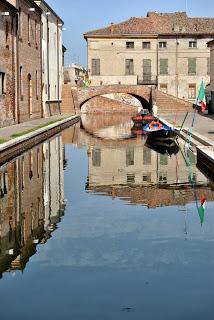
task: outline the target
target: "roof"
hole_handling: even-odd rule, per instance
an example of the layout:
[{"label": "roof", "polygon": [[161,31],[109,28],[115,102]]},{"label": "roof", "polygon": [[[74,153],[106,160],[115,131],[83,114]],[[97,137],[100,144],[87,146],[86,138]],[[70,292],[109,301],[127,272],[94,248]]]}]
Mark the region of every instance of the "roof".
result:
[{"label": "roof", "polygon": [[0,4],[7,8],[9,11],[14,13],[18,12],[18,9],[7,1],[5,0],[1,0]]},{"label": "roof", "polygon": [[153,12],[149,12],[146,17],[132,17],[127,20],[117,24],[113,24],[113,23],[109,26],[104,28],[91,31],[85,33],[84,36],[87,40],[88,37],[100,37],[105,36],[110,37],[128,35],[132,36],[137,35],[173,35],[184,34],[198,35],[203,34],[214,35],[214,18],[195,18],[187,16],[186,12],[164,13]]},{"label": "roof", "polygon": [[64,22],[57,14],[48,4],[48,3],[43,0],[34,0],[37,5],[40,6],[39,4],[42,3],[48,10],[49,11],[58,19],[60,23],[62,23],[63,26],[64,24]]}]

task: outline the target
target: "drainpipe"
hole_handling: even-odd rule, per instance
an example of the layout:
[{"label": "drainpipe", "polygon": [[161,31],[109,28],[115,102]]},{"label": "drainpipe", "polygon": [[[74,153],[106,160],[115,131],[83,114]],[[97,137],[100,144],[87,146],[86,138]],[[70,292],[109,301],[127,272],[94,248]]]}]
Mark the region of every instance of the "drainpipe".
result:
[{"label": "drainpipe", "polygon": [[[16,89],[15,87],[16,93],[16,115],[17,123],[20,123],[20,110],[19,106],[20,92],[21,88],[20,87],[20,81],[19,64],[19,47],[20,29],[21,25],[20,27],[19,20],[17,24],[18,26],[18,28],[16,36],[16,79],[17,77],[16,85]],[[20,12],[19,12],[16,18],[17,19],[19,19]]]},{"label": "drainpipe", "polygon": [[48,69],[50,69],[49,64],[49,21],[47,16],[47,86],[48,100],[49,114],[51,117],[50,101],[50,73],[49,75],[50,70]]},{"label": "drainpipe", "polygon": [[178,44],[179,46],[178,40],[177,33],[176,36],[176,94],[178,98]]},{"label": "drainpipe", "polygon": [[157,37],[156,52],[156,67],[157,81],[156,87],[158,90],[159,75],[159,48],[158,39]]},{"label": "drainpipe", "polygon": [[61,113],[61,109],[59,96],[60,90],[59,85],[60,87],[59,71],[59,27],[58,25],[59,23],[57,19],[57,41],[56,39],[57,43],[57,95],[59,110],[60,115]]}]

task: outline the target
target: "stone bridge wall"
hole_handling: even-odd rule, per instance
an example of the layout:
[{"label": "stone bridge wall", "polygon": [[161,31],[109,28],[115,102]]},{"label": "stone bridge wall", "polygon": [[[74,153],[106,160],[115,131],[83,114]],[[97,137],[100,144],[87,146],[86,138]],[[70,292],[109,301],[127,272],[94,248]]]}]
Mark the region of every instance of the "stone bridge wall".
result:
[{"label": "stone bridge wall", "polygon": [[193,111],[193,104],[183,99],[181,99],[171,95],[169,95],[158,90],[156,90],[155,95],[154,101],[156,101],[156,104],[158,108],[158,114],[167,113],[172,113],[177,111],[180,112],[189,112]]}]

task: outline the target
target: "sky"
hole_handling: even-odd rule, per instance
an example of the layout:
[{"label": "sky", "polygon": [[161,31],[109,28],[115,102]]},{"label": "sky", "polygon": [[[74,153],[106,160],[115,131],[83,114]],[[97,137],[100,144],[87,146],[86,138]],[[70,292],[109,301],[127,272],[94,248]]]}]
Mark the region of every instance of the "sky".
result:
[{"label": "sky", "polygon": [[67,29],[63,31],[63,41],[67,51],[65,57],[65,64],[67,65],[73,62],[79,63],[80,64],[87,68],[87,45],[83,35],[85,32],[109,26],[111,22],[118,23],[126,20],[132,17],[142,17],[146,15],[148,11],[170,12],[181,11],[187,11],[188,15],[194,17],[214,17],[214,0],[191,0],[181,0],[177,1],[169,0],[151,0],[147,1],[143,0],[92,0],[46,0],[46,1],[62,19],[65,23],[64,27]]}]

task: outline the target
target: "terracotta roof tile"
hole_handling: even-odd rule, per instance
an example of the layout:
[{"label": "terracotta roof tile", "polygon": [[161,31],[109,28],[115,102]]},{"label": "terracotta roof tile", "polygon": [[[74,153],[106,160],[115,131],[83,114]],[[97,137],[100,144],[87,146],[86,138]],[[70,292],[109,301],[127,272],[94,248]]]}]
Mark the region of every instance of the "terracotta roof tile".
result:
[{"label": "terracotta roof tile", "polygon": [[84,33],[85,38],[92,36],[112,36],[130,34],[128,35],[158,34],[156,35],[181,34],[214,34],[214,18],[196,18],[188,17],[185,12],[166,13],[148,12],[147,17],[139,18],[133,17],[123,22],[117,24],[113,24],[105,28],[99,29],[92,31]]}]

